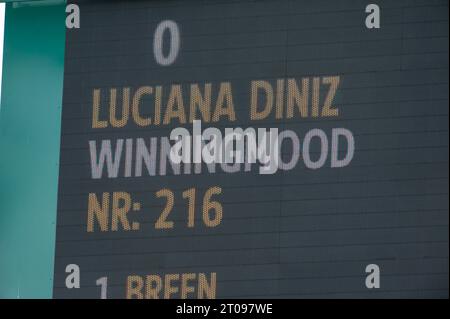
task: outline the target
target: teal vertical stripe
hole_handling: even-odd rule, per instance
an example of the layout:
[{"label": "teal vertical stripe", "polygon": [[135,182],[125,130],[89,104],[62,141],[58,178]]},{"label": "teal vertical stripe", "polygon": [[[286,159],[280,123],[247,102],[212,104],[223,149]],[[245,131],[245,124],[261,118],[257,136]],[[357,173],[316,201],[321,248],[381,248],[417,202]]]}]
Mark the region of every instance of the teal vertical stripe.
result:
[{"label": "teal vertical stripe", "polygon": [[2,93],[0,113],[0,298],[51,298],[52,295],[58,172],[64,57],[65,35],[65,2],[56,5],[15,6],[7,2],[6,11]]}]

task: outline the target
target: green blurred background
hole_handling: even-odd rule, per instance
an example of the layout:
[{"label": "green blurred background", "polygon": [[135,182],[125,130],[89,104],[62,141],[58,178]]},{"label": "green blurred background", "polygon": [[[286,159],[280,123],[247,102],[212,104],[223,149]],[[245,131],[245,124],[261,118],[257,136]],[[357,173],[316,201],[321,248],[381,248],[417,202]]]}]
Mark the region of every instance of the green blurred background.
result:
[{"label": "green blurred background", "polygon": [[45,1],[6,1],[6,10],[4,40],[3,75],[0,114],[0,285],[0,298],[51,298],[52,296],[58,173],[60,130],[64,60],[65,34],[65,1],[55,0]]}]

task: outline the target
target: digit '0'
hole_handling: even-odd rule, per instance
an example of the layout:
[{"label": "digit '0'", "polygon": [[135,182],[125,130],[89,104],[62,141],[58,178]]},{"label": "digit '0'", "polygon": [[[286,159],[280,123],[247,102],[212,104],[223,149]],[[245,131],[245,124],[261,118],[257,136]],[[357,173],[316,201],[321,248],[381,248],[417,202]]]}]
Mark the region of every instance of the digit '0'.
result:
[{"label": "digit '0'", "polygon": [[[171,20],[165,20],[160,22],[155,31],[154,37],[154,41],[153,45],[154,53],[155,58],[158,64],[165,66],[173,64],[177,57],[179,51],[180,43],[180,36],[179,29],[177,23]],[[170,33],[170,49],[168,55],[164,57],[163,50],[163,35],[167,29]]]}]

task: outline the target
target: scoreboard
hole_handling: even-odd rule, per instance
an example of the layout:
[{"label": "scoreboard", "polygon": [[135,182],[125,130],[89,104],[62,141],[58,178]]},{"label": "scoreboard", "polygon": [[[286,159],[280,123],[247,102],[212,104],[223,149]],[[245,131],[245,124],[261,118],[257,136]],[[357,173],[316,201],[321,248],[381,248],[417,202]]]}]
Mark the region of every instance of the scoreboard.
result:
[{"label": "scoreboard", "polygon": [[[380,27],[368,28],[365,1],[247,0],[200,0],[162,1],[79,1],[81,28],[66,30],[66,43],[54,284],[54,298],[347,298],[448,297],[448,1],[432,0],[379,1]],[[230,152],[231,161],[204,162],[206,143],[219,154],[226,153],[225,144],[213,144],[212,133],[227,136],[237,149]],[[249,161],[249,133],[258,132],[256,161]],[[184,140],[176,132],[189,133]]]}]

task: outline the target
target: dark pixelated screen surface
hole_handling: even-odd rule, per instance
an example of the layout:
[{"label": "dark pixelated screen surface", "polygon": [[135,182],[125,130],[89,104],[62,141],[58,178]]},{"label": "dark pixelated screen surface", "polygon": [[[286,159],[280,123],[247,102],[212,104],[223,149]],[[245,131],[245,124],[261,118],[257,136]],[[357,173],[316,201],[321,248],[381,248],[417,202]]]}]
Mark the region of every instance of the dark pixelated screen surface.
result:
[{"label": "dark pixelated screen surface", "polygon": [[[259,1],[185,1],[78,1],[81,15],[80,29],[67,29],[63,103],[54,287],[54,298],[142,298],[349,298],[448,297],[448,109],[448,1],[428,0],[376,1],[380,8],[380,28],[366,28],[366,3],[354,0],[330,1]],[[168,160],[169,136],[173,128],[184,127],[191,132],[193,119],[201,120],[202,131],[207,128],[277,128],[283,139],[278,170],[272,174],[262,174],[259,164],[176,165]],[[368,288],[366,266],[375,264],[379,269],[379,288]],[[80,269],[80,287],[69,289],[66,285],[74,265]]]}]

